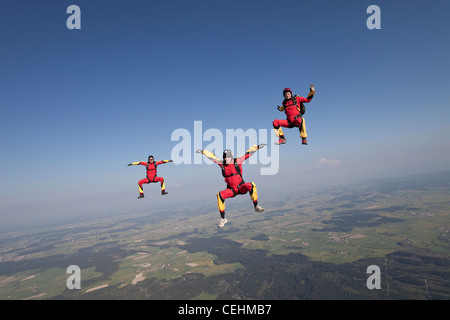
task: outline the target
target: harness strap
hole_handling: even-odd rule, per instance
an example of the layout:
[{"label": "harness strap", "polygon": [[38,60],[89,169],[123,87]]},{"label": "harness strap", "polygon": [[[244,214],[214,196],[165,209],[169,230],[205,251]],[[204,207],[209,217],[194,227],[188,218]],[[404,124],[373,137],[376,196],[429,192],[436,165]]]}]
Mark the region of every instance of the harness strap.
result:
[{"label": "harness strap", "polygon": [[225,178],[230,177],[237,175],[241,175],[238,173],[234,173],[229,175],[224,175],[224,177],[227,177]]},{"label": "harness strap", "polygon": [[233,188],[227,185],[227,188],[231,190],[232,190],[234,197],[237,193],[238,194],[240,186],[246,182],[243,179],[241,171],[238,163],[236,158],[234,158],[234,164],[236,172],[236,173],[231,174],[229,175],[225,175],[225,163],[222,167],[222,173],[225,178],[233,176],[238,175],[241,177],[241,182],[237,185],[238,192],[235,192]]},{"label": "harness strap", "polygon": [[237,173],[235,173],[228,175],[225,174],[225,162],[222,166],[222,174],[224,178],[230,177],[236,175],[240,175],[242,179],[242,176],[241,171],[239,165],[236,160],[238,159],[234,158],[234,164],[236,172]]},{"label": "harness strap", "polygon": [[286,99],[283,101],[283,106],[286,107],[287,102],[290,100],[292,100],[293,105],[294,105],[301,114],[304,114],[305,112],[305,107],[302,102],[301,104],[300,102],[300,106],[298,106],[297,101],[297,99],[298,95],[293,95],[291,99]]},{"label": "harness strap", "polygon": [[[156,170],[156,165],[154,164],[153,163],[154,167],[155,168],[150,168],[149,170],[149,166],[151,164],[147,162],[146,168],[147,172],[152,170],[156,171],[157,169]],[[155,177],[156,179],[157,175],[156,173],[152,180],[149,178],[148,174],[146,175],[148,180],[150,181],[151,180],[153,182],[155,182]]]},{"label": "harness strap", "polygon": [[237,189],[238,191],[237,192],[234,190],[235,189],[229,186],[227,186],[227,189],[229,189],[233,192],[233,196],[237,196],[235,195],[239,194],[239,190],[240,186],[241,186],[246,182],[243,180],[238,184]]}]

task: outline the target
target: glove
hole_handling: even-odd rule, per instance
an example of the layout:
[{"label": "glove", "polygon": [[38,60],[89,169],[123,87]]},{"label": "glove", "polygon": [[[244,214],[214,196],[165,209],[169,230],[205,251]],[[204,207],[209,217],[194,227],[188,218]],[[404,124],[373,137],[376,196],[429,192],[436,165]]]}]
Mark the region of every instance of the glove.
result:
[{"label": "glove", "polygon": [[132,166],[132,163],[130,163],[126,166]]},{"label": "glove", "polygon": [[260,149],[267,145],[268,144],[260,144],[259,146],[258,144],[258,149]]},{"label": "glove", "polygon": [[196,149],[196,153],[203,153],[202,149],[198,149],[197,151]]},{"label": "glove", "polygon": [[168,162],[173,162],[173,160],[169,160]]},{"label": "glove", "polygon": [[310,87],[310,92],[315,92],[315,88],[313,84],[311,84]]}]

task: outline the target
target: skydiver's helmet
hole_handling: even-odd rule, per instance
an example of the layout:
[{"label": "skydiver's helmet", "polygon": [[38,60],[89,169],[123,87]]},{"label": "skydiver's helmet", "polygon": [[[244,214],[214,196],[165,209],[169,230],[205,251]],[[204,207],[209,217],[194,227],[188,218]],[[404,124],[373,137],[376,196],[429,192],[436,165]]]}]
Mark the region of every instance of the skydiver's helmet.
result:
[{"label": "skydiver's helmet", "polygon": [[226,158],[233,158],[233,155],[231,150],[230,149],[226,149],[225,151],[224,149],[223,156],[224,161],[225,159]]},{"label": "skydiver's helmet", "polygon": [[286,92],[290,92],[292,97],[293,94],[292,91],[290,88],[285,88],[283,91],[283,97],[285,97]]}]

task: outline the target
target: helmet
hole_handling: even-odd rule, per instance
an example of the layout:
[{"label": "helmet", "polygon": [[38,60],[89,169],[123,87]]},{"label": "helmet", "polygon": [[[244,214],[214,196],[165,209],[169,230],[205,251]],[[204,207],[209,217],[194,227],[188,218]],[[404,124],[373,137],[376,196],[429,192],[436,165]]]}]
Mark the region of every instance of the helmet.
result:
[{"label": "helmet", "polygon": [[283,91],[283,96],[284,96],[286,92],[290,92],[292,96],[292,90],[289,88],[285,88]]},{"label": "helmet", "polygon": [[149,155],[148,158],[154,158],[153,155]]},{"label": "helmet", "polygon": [[226,149],[225,151],[224,149],[223,156],[224,160],[226,157],[228,157],[232,158],[233,156],[232,151],[230,149]]}]

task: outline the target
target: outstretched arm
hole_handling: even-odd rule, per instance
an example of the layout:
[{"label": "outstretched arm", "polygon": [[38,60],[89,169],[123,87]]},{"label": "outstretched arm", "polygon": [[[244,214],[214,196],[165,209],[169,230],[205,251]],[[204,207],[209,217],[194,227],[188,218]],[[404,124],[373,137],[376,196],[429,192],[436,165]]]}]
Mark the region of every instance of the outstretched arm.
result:
[{"label": "outstretched arm", "polygon": [[156,165],[159,165],[164,163],[173,162],[173,160],[164,160],[160,161],[158,161],[154,164]]},{"label": "outstretched arm", "polygon": [[203,150],[199,149],[195,152],[200,153],[201,153],[211,160],[217,164],[222,165],[223,163],[223,161],[217,158],[214,154],[215,153],[210,152],[206,150]]},{"label": "outstretched arm", "polygon": [[258,150],[261,148],[262,148],[267,144],[261,144],[259,145],[254,145],[246,151],[246,153],[242,156],[238,158],[237,157],[237,162],[240,163],[242,163],[252,155]]},{"label": "outstretched arm", "polygon": [[137,165],[139,165],[144,162],[131,162],[133,163],[129,163],[128,166]]}]

